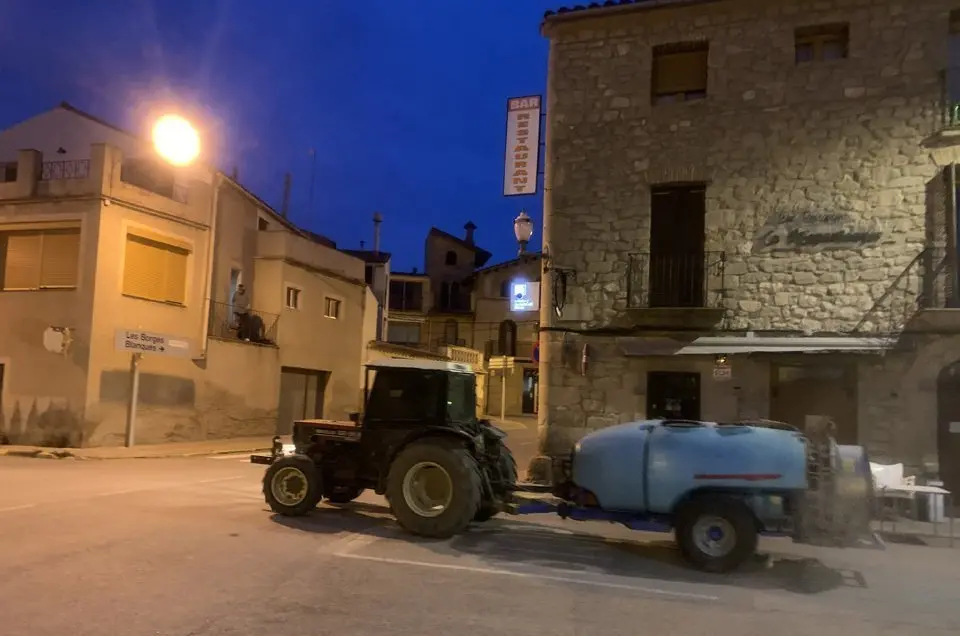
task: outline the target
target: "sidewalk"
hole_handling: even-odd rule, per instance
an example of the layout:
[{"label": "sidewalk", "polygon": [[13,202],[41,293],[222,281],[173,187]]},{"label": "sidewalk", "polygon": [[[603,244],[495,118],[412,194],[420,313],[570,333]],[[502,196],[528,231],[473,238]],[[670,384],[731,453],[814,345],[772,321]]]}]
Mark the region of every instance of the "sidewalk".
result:
[{"label": "sidewalk", "polygon": [[79,459],[120,459],[185,457],[263,451],[270,449],[272,442],[272,437],[251,437],[193,442],[184,442],[135,446],[131,448],[121,447],[69,448],[48,448],[28,446],[0,446],[0,456],[8,456],[56,459],[74,458]]}]

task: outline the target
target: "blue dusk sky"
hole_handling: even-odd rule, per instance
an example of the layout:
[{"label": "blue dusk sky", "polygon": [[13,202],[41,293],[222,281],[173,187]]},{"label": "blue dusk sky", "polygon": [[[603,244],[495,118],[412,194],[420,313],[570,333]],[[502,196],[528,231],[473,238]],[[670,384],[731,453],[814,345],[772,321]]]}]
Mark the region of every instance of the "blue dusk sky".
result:
[{"label": "blue dusk sky", "polygon": [[[543,12],[564,4],[548,0],[292,0],[281,2],[262,0],[59,0],[39,3],[6,3],[0,34],[0,128],[65,102],[133,131],[149,131],[145,110],[170,104],[205,125],[218,165],[228,171],[236,164],[243,184],[279,209],[285,171],[293,174],[290,217],[298,224],[331,237],[344,249],[372,243],[372,213],[378,209],[384,216],[382,249],[394,253],[394,270],[422,267],[424,237],[432,225],[461,236],[467,219],[477,223],[477,241],[500,261],[516,255],[511,220],[525,207],[540,226],[542,197],[502,197],[506,98],[544,93],[548,42],[538,33]],[[311,148],[316,148],[314,195],[310,204]]]}]

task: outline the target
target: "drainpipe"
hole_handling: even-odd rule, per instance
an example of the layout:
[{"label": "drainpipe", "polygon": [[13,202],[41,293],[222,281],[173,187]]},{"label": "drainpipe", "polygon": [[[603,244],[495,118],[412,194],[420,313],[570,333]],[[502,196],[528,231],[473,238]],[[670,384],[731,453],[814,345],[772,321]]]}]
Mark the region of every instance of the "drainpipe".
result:
[{"label": "drainpipe", "polygon": [[212,305],[212,293],[214,273],[219,201],[219,195],[222,184],[222,175],[218,170],[214,175],[212,186],[210,221],[210,237],[205,274],[204,289],[204,310],[202,320],[202,346],[201,359],[206,359],[208,350],[210,317]]}]

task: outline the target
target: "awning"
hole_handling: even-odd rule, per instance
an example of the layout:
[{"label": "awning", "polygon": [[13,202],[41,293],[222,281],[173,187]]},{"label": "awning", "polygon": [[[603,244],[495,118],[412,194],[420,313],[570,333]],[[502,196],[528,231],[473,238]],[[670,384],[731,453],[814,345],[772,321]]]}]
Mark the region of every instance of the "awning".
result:
[{"label": "awning", "polygon": [[669,338],[621,338],[620,346],[625,356],[709,355],[727,355],[757,353],[831,353],[835,352],[858,353],[881,353],[894,347],[896,340],[891,338],[841,336],[823,337],[768,337],[751,335],[701,337],[690,342],[684,342]]}]

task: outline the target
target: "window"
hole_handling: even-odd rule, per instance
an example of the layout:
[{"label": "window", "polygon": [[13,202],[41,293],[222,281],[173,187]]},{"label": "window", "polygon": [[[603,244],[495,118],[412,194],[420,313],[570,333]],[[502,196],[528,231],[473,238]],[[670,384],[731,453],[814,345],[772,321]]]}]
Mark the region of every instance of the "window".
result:
[{"label": "window", "polygon": [[501,298],[509,298],[510,294],[510,279],[506,279],[501,282],[500,287],[499,294]]},{"label": "window", "polygon": [[0,232],[0,289],[13,290],[67,289],[77,287],[80,239],[80,229],[76,227],[5,231]]},{"label": "window", "polygon": [[423,283],[412,281],[400,281],[394,280],[390,282],[389,297],[389,309],[392,311],[414,311],[418,312],[423,310]]},{"label": "window", "polygon": [[296,287],[291,286],[287,286],[285,294],[285,306],[289,309],[300,309],[300,302],[302,290]]},{"label": "window", "polygon": [[421,339],[421,327],[420,323],[408,322],[399,322],[390,320],[388,324],[388,341],[395,344],[408,345],[416,345],[420,343]]},{"label": "window", "polygon": [[849,48],[849,24],[829,24],[797,28],[795,32],[795,60],[797,64],[815,61],[828,61],[848,58]]},{"label": "window", "polygon": [[326,297],[325,302],[325,317],[336,319],[340,318],[340,313],[341,301],[337,299]]},{"label": "window", "polygon": [[446,252],[445,259],[445,264],[449,266],[453,266],[457,264],[457,254],[452,250]]},{"label": "window", "polygon": [[709,53],[708,42],[700,43],[679,43],[657,46],[653,50],[652,89],[652,100],[654,104],[689,101],[705,98],[707,94],[708,74],[708,57]]},{"label": "window", "polygon": [[9,162],[5,163],[0,163],[0,182],[13,182],[17,181],[18,167],[18,163],[14,162]]},{"label": "window", "polygon": [[372,265],[365,265],[365,282],[369,285],[373,283],[374,277],[374,269]]},{"label": "window", "polygon": [[127,296],[143,299],[175,304],[185,305],[187,269],[189,250],[184,247],[168,243],[163,240],[132,233],[126,235],[126,242],[122,293]]},{"label": "window", "polygon": [[258,217],[258,231],[267,231],[269,228],[269,224],[265,219]]}]

